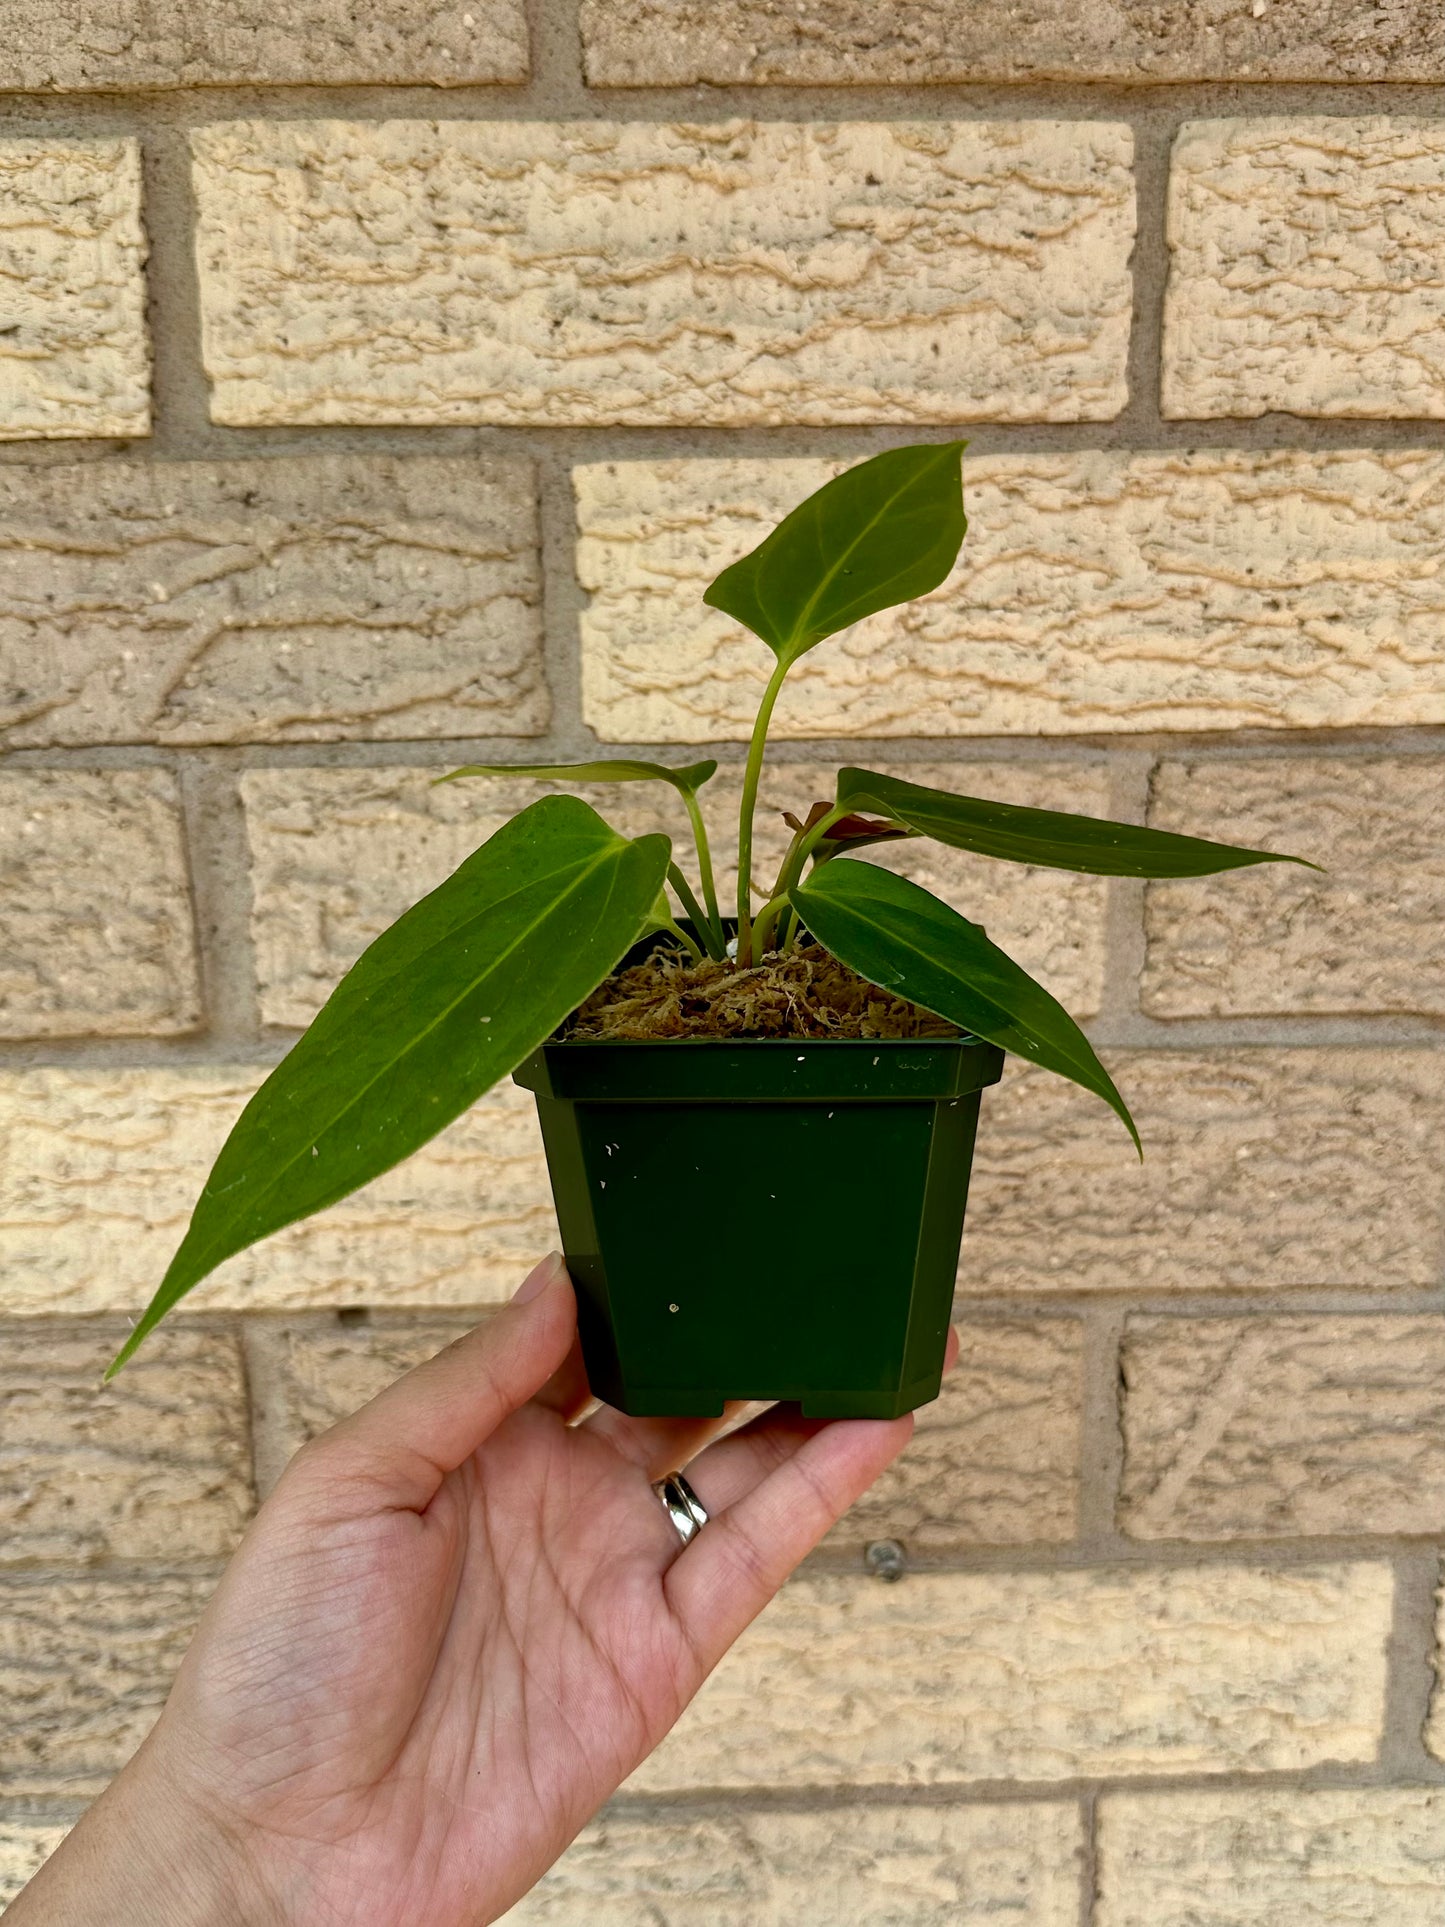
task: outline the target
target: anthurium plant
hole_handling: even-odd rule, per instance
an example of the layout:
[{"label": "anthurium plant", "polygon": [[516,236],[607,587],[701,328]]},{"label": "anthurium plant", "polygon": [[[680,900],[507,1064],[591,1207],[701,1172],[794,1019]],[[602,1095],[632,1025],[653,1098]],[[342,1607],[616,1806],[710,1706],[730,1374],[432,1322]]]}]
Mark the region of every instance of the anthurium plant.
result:
[{"label": "anthurium plant", "polygon": [[989,939],[983,928],[910,880],[858,857],[873,845],[925,838],[991,858],[1067,871],[1141,878],[1183,878],[1287,858],[1138,826],[957,795],[852,765],[839,770],[834,797],[787,815],[793,837],[770,889],[754,887],[754,822],[769,725],[787,675],[806,653],[865,617],[935,590],[952,570],[965,534],[960,441],[895,448],[849,469],[802,502],[758,547],[719,574],[704,599],[758,636],[773,658],[745,761],[740,808],[736,915],[723,915],[701,797],[718,764],[710,759],[678,766],[639,760],[469,766],[444,779],[523,775],[596,784],[648,782],[671,786],[690,827],[695,869],[690,878],[667,835],[623,836],[582,799],[551,793],[521,811],[368,947],[240,1116],[213,1168],[184,1237],[154,1298],[111,1369],[118,1369],[170,1308],[223,1260],[287,1225],[323,1210],[409,1156],[542,1045],[648,935],[742,970],[806,938],[871,983],[1097,1094],[1139,1139],[1123,1098],[1082,1031],[1053,996]]}]

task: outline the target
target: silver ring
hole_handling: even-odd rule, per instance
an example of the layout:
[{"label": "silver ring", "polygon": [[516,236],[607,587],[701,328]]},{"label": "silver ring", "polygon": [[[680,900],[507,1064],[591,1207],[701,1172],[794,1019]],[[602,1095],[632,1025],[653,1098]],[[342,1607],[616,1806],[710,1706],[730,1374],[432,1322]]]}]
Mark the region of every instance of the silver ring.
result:
[{"label": "silver ring", "polygon": [[689,1483],[680,1471],[674,1471],[652,1485],[652,1489],[656,1494],[677,1531],[684,1546],[688,1545],[700,1529],[709,1522],[709,1515]]}]

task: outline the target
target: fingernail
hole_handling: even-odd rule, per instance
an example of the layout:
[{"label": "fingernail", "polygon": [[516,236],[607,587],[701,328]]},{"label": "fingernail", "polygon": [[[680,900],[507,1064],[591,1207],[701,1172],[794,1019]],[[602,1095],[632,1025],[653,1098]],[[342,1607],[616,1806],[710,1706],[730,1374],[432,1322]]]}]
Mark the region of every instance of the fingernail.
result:
[{"label": "fingernail", "polygon": [[561,1254],[555,1251],[548,1254],[532,1269],[514,1295],[513,1304],[524,1304],[538,1297],[556,1281],[564,1269],[564,1261]]}]

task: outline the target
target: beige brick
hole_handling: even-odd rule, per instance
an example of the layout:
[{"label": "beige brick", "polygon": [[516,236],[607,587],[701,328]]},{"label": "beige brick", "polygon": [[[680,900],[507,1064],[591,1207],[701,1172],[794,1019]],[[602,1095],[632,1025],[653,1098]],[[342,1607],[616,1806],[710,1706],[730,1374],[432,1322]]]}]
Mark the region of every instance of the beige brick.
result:
[{"label": "beige brick", "polygon": [[[252,771],[242,779],[253,867],[253,929],[263,1018],[272,1025],[303,1025],[367,943],[521,808],[548,791],[575,788],[627,834],[670,832],[684,869],[697,882],[691,835],[679,800],[663,785],[560,785],[502,778],[434,787],[435,769]],[[1102,996],[1105,895],[1101,880],[1001,865],[927,843],[879,856],[987,925],[992,935],[1081,1016],[1097,1011]],[[1107,810],[1107,773],[1092,766],[954,764],[913,765],[905,772],[919,781],[1045,806]],[[832,793],[836,766],[771,764],[765,774],[755,848],[757,875],[774,874],[789,836],[779,813]],[[727,906],[735,895],[738,773],[722,770],[703,793],[722,898]]]},{"label": "beige brick", "polygon": [[0,1726],[0,1794],[22,1797],[62,1794],[75,1797],[98,1793],[132,1754],[154,1722],[214,1580],[152,1573],[133,1579],[91,1577],[0,1581],[0,1697],[7,1714]]},{"label": "beige brick", "polygon": [[713,124],[460,122],[233,121],[193,135],[205,359],[215,420],[234,425],[310,422],[728,424],[1110,419],[1123,408],[1131,299],[1128,257],[1135,226],[1129,129],[1100,121],[790,123],[730,120]]},{"label": "beige brick", "polygon": [[629,1782],[646,1790],[994,1780],[1054,1781],[1078,1776],[1296,1770],[1330,1761],[1373,1760],[1383,1720],[1393,1581],[1388,1566],[1361,1564],[1275,1570],[1221,1567],[1164,1570],[916,1574],[891,1587],[869,1579],[814,1578],[791,1583],[724,1661],[672,1734]]},{"label": "beige brick", "polygon": [[[1076,1530],[1082,1337],[1074,1321],[1050,1318],[1027,1322],[963,1322],[960,1359],[938,1402],[922,1411],[910,1450],[851,1511],[832,1535],[838,1545],[857,1545],[882,1537],[902,1538],[913,1551],[938,1551],[966,1545],[1068,1540]],[[293,1452],[469,1329],[470,1320],[408,1317],[402,1323],[383,1316],[360,1326],[329,1321],[253,1331],[252,1347],[265,1350],[266,1366],[258,1388],[267,1451],[262,1480],[269,1486]]]},{"label": "beige brick", "polygon": [[587,80],[597,86],[789,83],[813,85],[966,81],[1317,80],[1437,81],[1445,77],[1441,14],[1436,0],[1316,0],[1310,7],[1262,6],[1251,0],[1212,0],[1207,9],[1187,0],[1033,0],[1005,9],[980,8],[965,0],[895,0],[886,10],[856,0],[582,0]]},{"label": "beige brick", "polygon": [[370,1320],[358,1325],[331,1319],[270,1329],[256,1320],[250,1338],[253,1358],[259,1354],[264,1363],[253,1379],[253,1393],[258,1403],[258,1480],[268,1490],[293,1454],[303,1445],[361,1407],[400,1376],[431,1357],[471,1328],[472,1320],[409,1314],[400,1322]]},{"label": "beige brick", "polygon": [[1371,1288],[1434,1287],[1440,1275],[1442,1252],[1439,1158],[1442,1059],[1430,1049],[1239,1046],[1214,1050],[1104,1051],[1142,1132],[1146,1160],[1139,1164],[1122,1128],[1096,1099],[1055,1077],[1011,1061],[1001,1088],[985,1093],[962,1254],[960,1288],[981,1291],[1137,1291],[1348,1286]]},{"label": "beige brick", "polygon": [[534,477],[524,462],[337,454],[263,460],[0,468],[0,739],[14,746],[150,741],[171,744],[536,734],[548,726],[549,703],[542,660]]},{"label": "beige brick", "polygon": [[853,1508],[830,1536],[835,1544],[855,1544],[883,1538],[899,1539],[912,1551],[942,1551],[961,1546],[1069,1540],[1077,1530],[1083,1335],[1075,1321],[1046,1318],[1027,1322],[960,1322],[961,1355],[937,1402],[920,1410],[914,1439],[904,1455]]},{"label": "beige brick", "polygon": [[1198,827],[1223,840],[1304,855],[1327,873],[1275,866],[1198,882],[1150,885],[1146,897],[1148,957],[1140,991],[1145,1009],[1159,1018],[1232,1014],[1385,1012],[1445,1015],[1445,986],[1420,961],[1434,952],[1445,913],[1445,777],[1431,758],[1313,757],[1161,764],[1152,779],[1149,821],[1165,830]]},{"label": "beige brick", "polygon": [[685,1813],[649,1818],[624,1809],[595,1820],[527,1898],[504,1916],[506,1927],[703,1927],[898,1927],[957,1927],[957,1922],[1001,1918],[1022,1927],[1074,1927],[1078,1917],[1080,1829],[1076,1808],[1061,1802],[1009,1806],[839,1807],[822,1812],[742,1811],[724,1816]]},{"label": "beige brick", "polygon": [[1427,1788],[1255,1789],[1179,1794],[1106,1794],[1099,1805],[1099,1927],[1327,1927],[1353,1922],[1392,1927],[1435,1927],[1445,1907],[1445,1792]]},{"label": "beige brick", "polygon": [[1174,143],[1167,224],[1171,263],[1165,304],[1161,404],[1165,417],[1256,417],[1275,409],[1299,416],[1445,417],[1445,275],[1439,267],[1445,213],[1445,123],[1410,117],[1263,117],[1185,123]]},{"label": "beige brick", "polygon": [[60,1844],[68,1830],[66,1824],[7,1819],[0,1822],[0,1912],[16,1896]]},{"label": "beige brick", "polygon": [[206,85],[515,82],[527,78],[528,46],[524,10],[515,0],[428,0],[399,11],[378,0],[301,0],[281,14],[263,0],[187,5],[181,0],[27,0],[13,0],[0,68],[0,88],[40,91],[167,89]]},{"label": "beige brick", "polygon": [[[1445,461],[1432,451],[1218,451],[1170,455],[1099,452],[965,458],[964,477],[970,528],[957,569],[934,594],[822,643],[794,670],[775,716],[775,737],[1125,734],[1138,731],[1329,727],[1445,722],[1445,593],[1437,562],[1445,531]],[[675,460],[591,464],[575,469],[579,577],[590,598],[582,616],[584,715],[605,740],[696,742],[746,739],[771,660],[763,644],[701,600],[706,584],[843,464],[806,460]]]},{"label": "beige brick", "polygon": [[1120,1517],[1124,1530],[1140,1538],[1230,1539],[1305,1534],[1433,1534],[1445,1523],[1445,1325],[1441,1317],[1255,1317],[1248,1319],[1131,1319],[1123,1351],[1125,1463]]},{"label": "beige brick", "polygon": [[0,387],[0,439],[128,436],[149,434],[149,356],[144,314],[146,244],[142,228],[140,152],[136,140],[53,139],[0,141]]},{"label": "beige brick", "polygon": [[0,772],[0,887],[6,903],[5,945],[0,955],[0,1036],[16,1038],[79,1035],[177,1034],[193,1029],[200,1020],[200,989],[178,789],[171,775],[157,770],[90,772],[67,769]]},{"label": "beige brick", "polygon": [[[161,1278],[217,1151],[262,1075],[256,1068],[54,1069],[12,1072],[0,1080],[0,1313],[139,1313]],[[317,1218],[291,1227],[232,1259],[188,1301],[195,1310],[295,1309],[341,1305],[469,1305],[505,1299],[557,1237],[531,1095],[504,1081],[413,1158]]]},{"label": "beige brick", "polygon": [[0,1561],[7,1563],[218,1559],[232,1551],[252,1511],[247,1393],[238,1342],[232,1335],[164,1327],[118,1379],[106,1386],[101,1377],[118,1347],[123,1330],[52,1327],[31,1334],[10,1325],[0,1348]]}]

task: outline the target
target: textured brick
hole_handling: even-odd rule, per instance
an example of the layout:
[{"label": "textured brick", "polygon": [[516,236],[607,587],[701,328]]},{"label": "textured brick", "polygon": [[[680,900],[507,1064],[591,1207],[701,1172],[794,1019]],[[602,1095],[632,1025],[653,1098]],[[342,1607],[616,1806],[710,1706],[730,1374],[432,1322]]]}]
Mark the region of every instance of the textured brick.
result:
[{"label": "textured brick", "polygon": [[1162,764],[1152,778],[1149,821],[1165,830],[1199,826],[1220,839],[1307,856],[1327,873],[1275,866],[1189,884],[1154,884],[1145,893],[1148,957],[1140,991],[1145,1009],[1159,1018],[1233,1014],[1387,1012],[1445,1015],[1445,985],[1421,961],[1434,952],[1445,911],[1445,775],[1434,758],[1324,757]]},{"label": "textured brick", "polygon": [[1169,194],[1168,229],[1171,260],[1164,315],[1162,410],[1166,417],[1255,417],[1275,409],[1302,416],[1445,417],[1445,274],[1439,264],[1445,233],[1445,123],[1411,117],[1266,117],[1186,123],[1175,140]]},{"label": "textured brick", "polygon": [[67,769],[0,772],[0,887],[5,899],[5,944],[0,956],[0,1037],[171,1034],[192,1030],[200,1020],[200,992],[178,789],[170,774],[154,770],[87,772]]},{"label": "textured brick", "polygon": [[534,479],[527,463],[370,455],[324,455],[266,460],[0,468],[0,739],[14,746],[150,741],[172,744],[539,733],[548,725],[549,704],[542,662]]},{"label": "textured brick", "polygon": [[997,1917],[1021,1927],[1074,1927],[1078,1916],[1080,1830],[1077,1812],[1071,1805],[1041,1802],[1015,1806],[863,1807],[804,1813],[743,1811],[725,1816],[683,1814],[648,1819],[623,1809],[596,1820],[525,1900],[503,1917],[507,1927],[703,1927],[903,1927],[945,1927]]},{"label": "textured brick", "polygon": [[153,1723],[214,1581],[150,1573],[139,1579],[82,1578],[0,1582],[0,1697],[7,1714],[0,1726],[0,1794],[19,1797],[52,1794],[80,1796],[99,1792],[135,1750]]},{"label": "textured brick", "polygon": [[[57,1069],[13,1072],[0,1080],[0,1313],[140,1311],[178,1243],[215,1154],[261,1077],[255,1068]],[[413,1158],[317,1218],[292,1227],[231,1260],[189,1301],[196,1310],[329,1307],[336,1305],[469,1305],[505,1299],[537,1258],[557,1241],[532,1098],[505,1081]]]},{"label": "textured brick", "polygon": [[1245,1568],[913,1575],[898,1585],[829,1577],[792,1582],[728,1656],[675,1730],[629,1784],[649,1789],[887,1783],[927,1785],[956,1780],[1059,1780],[1078,1775],[1293,1770],[1327,1762],[1373,1759],[1383,1718],[1393,1578],[1384,1564],[1266,1570]]},{"label": "textured brick", "polygon": [[[678,799],[662,785],[560,785],[502,778],[434,787],[435,769],[252,771],[242,781],[253,867],[253,929],[263,1018],[273,1025],[304,1025],[363,947],[424,892],[434,887],[514,812],[548,791],[573,787],[627,834],[670,832],[683,867],[696,880],[690,830]],[[1098,1009],[1102,994],[1105,894],[1100,880],[1016,868],[919,842],[886,860],[986,924],[995,939],[1043,978],[1072,1011],[1086,1015]],[[928,764],[906,771],[919,781],[1045,806],[1107,810],[1107,772],[1089,766]],[[756,874],[774,874],[789,837],[780,810],[804,814],[811,799],[832,794],[836,766],[771,764],[764,775],[756,844]],[[738,774],[726,769],[703,792],[721,897],[728,904],[735,893]]]},{"label": "textured brick", "polygon": [[164,89],[209,85],[517,82],[528,74],[528,44],[524,12],[519,0],[469,0],[427,0],[400,10],[375,0],[301,0],[280,14],[264,0],[203,0],[199,6],[166,0],[12,0],[5,49],[0,55],[0,88],[37,91]]},{"label": "textured brick", "polygon": [[1125,1461],[1120,1522],[1132,1536],[1201,1539],[1307,1534],[1432,1534],[1445,1526],[1445,1323],[1437,1317],[1255,1317],[1248,1319],[1131,1319],[1123,1352]]},{"label": "textured brick", "polygon": [[[1421,449],[1380,453],[1222,450],[1191,454],[1080,453],[966,457],[964,479],[970,526],[958,568],[935,593],[901,610],[880,614],[813,650],[793,672],[774,718],[776,737],[1022,735],[1445,723],[1445,591],[1437,562],[1445,532],[1445,460]],[[762,644],[700,599],[708,581],[843,464],[807,460],[672,460],[589,464],[573,471],[579,523],[578,574],[590,598],[582,617],[584,715],[607,741],[692,742],[746,739],[771,660]]]},{"label": "textured brick", "polygon": [[[963,1322],[960,1359],[937,1404],[923,1409],[910,1450],[849,1513],[832,1535],[836,1545],[856,1545],[882,1537],[901,1538],[914,1551],[938,1551],[958,1546],[1068,1540],[1076,1530],[1082,1335],[1073,1320],[1047,1318],[1029,1322]],[[294,1451],[470,1328],[468,1320],[407,1317],[403,1323],[382,1317],[357,1326],[330,1321],[254,1330],[250,1343],[267,1355],[259,1389],[262,1437],[267,1441],[262,1477],[269,1486]]]},{"label": "textured brick", "polygon": [[598,86],[789,83],[840,84],[994,81],[1108,81],[1237,79],[1422,81],[1445,79],[1441,12],[1436,0],[1313,0],[1309,7],[1264,6],[1253,0],[1212,0],[1207,8],[1188,0],[1032,0],[1004,9],[981,8],[966,0],[896,0],[884,10],[858,0],[593,0],[581,0],[587,79]]},{"label": "textured brick", "polygon": [[246,1385],[238,1342],[230,1335],[164,1327],[119,1378],[107,1386],[100,1382],[123,1334],[115,1329],[53,1328],[30,1334],[11,1325],[0,1348],[0,1562],[65,1562],[223,1558],[233,1549],[252,1509]]},{"label": "textured brick", "polygon": [[1140,1126],[1146,1159],[1138,1164],[1122,1128],[1096,1099],[1055,1077],[1011,1061],[1001,1088],[985,1093],[959,1281],[965,1290],[1189,1290],[1304,1286],[1433,1287],[1441,1270],[1441,1057],[1426,1048],[1242,1047],[1213,1050],[1105,1051],[1104,1055]]},{"label": "textured brick", "polygon": [[802,124],[729,121],[709,125],[489,122],[238,122],[215,125],[193,135],[205,354],[215,420],[234,425],[310,422],[722,423],[1111,419],[1124,405],[1134,213],[1129,130],[1107,122]]},{"label": "textured brick", "polygon": [[148,343],[145,330],[140,155],[136,140],[53,139],[0,141],[0,394],[0,439],[20,439],[146,435],[150,427]]},{"label": "textured brick", "polygon": [[472,1321],[411,1314],[402,1322],[343,1323],[337,1320],[288,1325],[274,1331],[257,1322],[251,1330],[251,1350],[264,1356],[264,1369],[257,1374],[258,1480],[267,1490],[300,1447],[358,1409],[404,1373],[429,1358],[468,1330]]},{"label": "textured brick", "polygon": [[1257,1789],[1179,1794],[1105,1794],[1099,1806],[1099,1927],[1336,1927],[1348,1922],[1393,1927],[1435,1927],[1445,1910],[1445,1794],[1438,1789],[1380,1788],[1308,1791]]},{"label": "textured brick", "polygon": [[1082,1334],[1074,1321],[1046,1318],[1028,1322],[960,1322],[961,1354],[936,1403],[922,1409],[911,1447],[846,1516],[831,1536],[835,1543],[859,1543],[886,1537],[901,1540],[912,1551],[938,1551],[960,1546],[1068,1540],[1076,1533],[1082,1387]]},{"label": "textured brick", "polygon": [[2,1820],[0,1824],[0,1911],[13,1899],[56,1849],[69,1829],[64,1824],[22,1820]]}]

